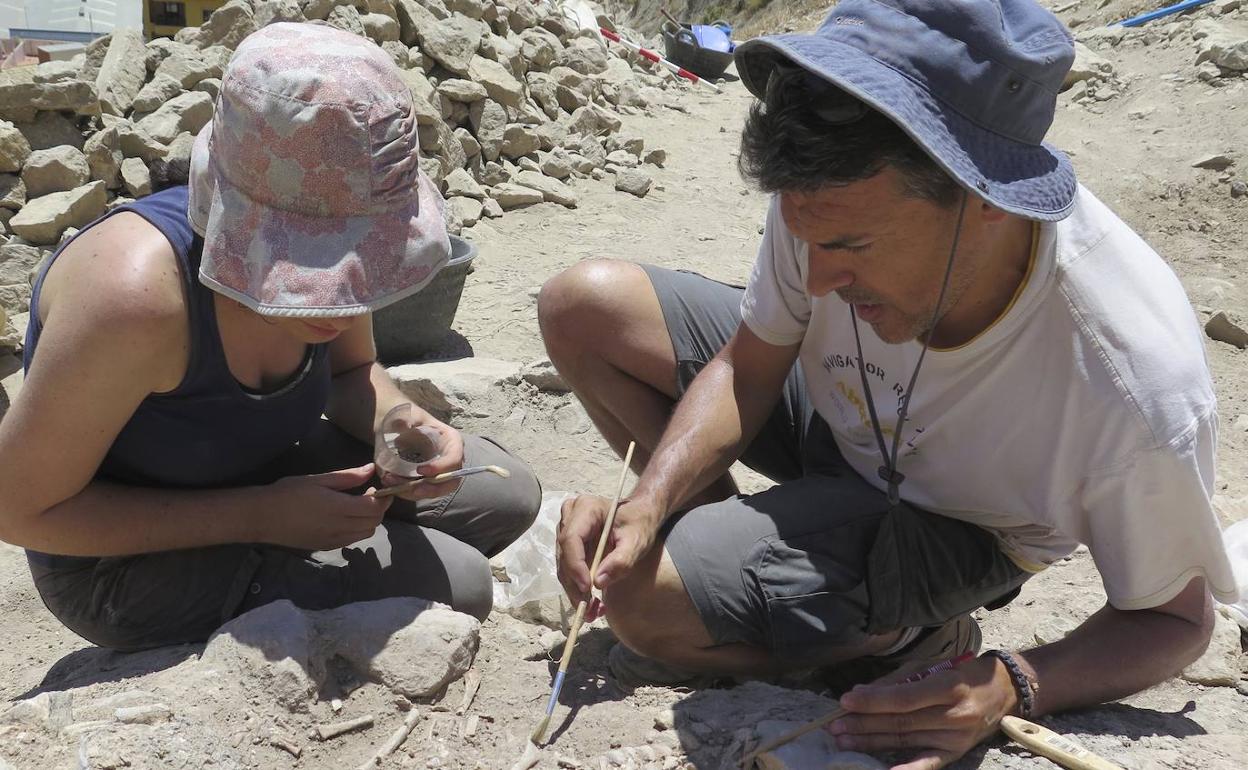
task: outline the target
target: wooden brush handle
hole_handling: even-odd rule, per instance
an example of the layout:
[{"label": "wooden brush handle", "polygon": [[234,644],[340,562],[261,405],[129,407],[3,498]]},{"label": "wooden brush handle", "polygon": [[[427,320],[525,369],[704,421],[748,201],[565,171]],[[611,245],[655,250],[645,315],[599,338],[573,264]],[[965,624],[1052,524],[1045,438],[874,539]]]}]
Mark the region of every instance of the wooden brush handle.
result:
[{"label": "wooden brush handle", "polygon": [[1033,752],[1045,757],[1070,770],[1124,770],[1120,767],[1092,753],[1072,740],[1041,726],[1020,718],[1008,715],[1002,718],[1001,728],[1011,739]]},{"label": "wooden brush handle", "polygon": [[830,712],[762,745],[745,755],[741,765],[743,769],[748,770],[755,759],[765,753],[788,743],[843,716],[848,712],[839,706]]},{"label": "wooden brush handle", "polygon": [[[591,586],[605,550],[630,466],[635,447],[635,442],[630,442],[624,460],[616,492],[603,527],[590,568]],[[578,604],[574,618],[568,634],[558,670],[565,673],[569,665],[573,650],[588,607],[588,599],[582,599]]]}]

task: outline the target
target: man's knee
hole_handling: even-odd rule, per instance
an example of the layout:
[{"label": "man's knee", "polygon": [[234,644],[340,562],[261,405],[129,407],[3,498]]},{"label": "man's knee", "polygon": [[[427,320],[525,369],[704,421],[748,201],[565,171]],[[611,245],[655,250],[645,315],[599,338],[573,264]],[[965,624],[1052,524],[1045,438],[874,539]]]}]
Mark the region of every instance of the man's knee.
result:
[{"label": "man's knee", "polygon": [[628,315],[628,303],[640,291],[649,287],[649,280],[642,268],[633,263],[611,259],[592,259],[579,262],[550,279],[543,285],[538,298],[538,318],[542,336],[553,359],[569,348],[589,345],[595,347],[601,345],[604,333],[620,328],[618,324]]},{"label": "man's knee", "polygon": [[672,657],[675,651],[694,646],[705,646],[710,643],[704,626],[673,563],[661,545],[656,545],[650,554],[645,558],[626,576],[606,589],[604,595],[608,621],[614,633],[627,647],[644,656],[660,660]]}]

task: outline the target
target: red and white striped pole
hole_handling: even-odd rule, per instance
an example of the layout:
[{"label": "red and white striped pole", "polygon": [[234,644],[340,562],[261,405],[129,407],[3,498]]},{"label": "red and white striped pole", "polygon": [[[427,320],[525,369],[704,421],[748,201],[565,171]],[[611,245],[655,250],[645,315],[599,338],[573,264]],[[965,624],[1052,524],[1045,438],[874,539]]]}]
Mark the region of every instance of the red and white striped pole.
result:
[{"label": "red and white striped pole", "polygon": [[714,84],[677,65],[653,51],[638,45],[605,28],[600,28],[600,33],[607,39],[623,45],[643,57],[666,68],[678,76],[696,84],[700,83],[712,89],[717,93],[721,93],[720,89]]}]

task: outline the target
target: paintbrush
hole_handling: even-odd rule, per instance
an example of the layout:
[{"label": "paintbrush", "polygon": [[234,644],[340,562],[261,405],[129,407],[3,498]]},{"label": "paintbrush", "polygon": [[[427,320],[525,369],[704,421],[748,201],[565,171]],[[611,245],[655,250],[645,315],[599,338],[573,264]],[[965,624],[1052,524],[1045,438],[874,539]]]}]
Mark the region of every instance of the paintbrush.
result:
[{"label": "paintbrush", "polygon": [[503,478],[510,478],[510,472],[505,468],[495,465],[486,465],[464,468],[431,476],[420,477],[395,485],[375,490],[370,495],[380,498],[401,494],[410,491],[420,485],[427,483],[437,484],[454,479],[485,472],[493,473]]},{"label": "paintbrush", "polygon": [[[846,715],[849,711],[839,705],[831,711],[816,719],[806,723],[783,735],[776,738],[746,754],[741,761],[741,768],[748,770],[753,762],[764,753],[771,751],[796,739],[818,728],[828,724]],[[973,653],[967,652],[954,658],[944,661],[905,678],[896,683],[911,683],[919,681],[938,672],[955,668],[962,663],[975,657]]]},{"label": "paintbrush", "polygon": [[[552,689],[545,715],[534,730],[530,737],[532,744],[540,746],[552,717],[566,674],[577,639],[588,605],[588,597],[579,602],[568,635]],[[623,463],[617,488],[604,524],[590,568],[591,582],[598,569],[611,531],[635,447],[635,442],[630,441]]]}]

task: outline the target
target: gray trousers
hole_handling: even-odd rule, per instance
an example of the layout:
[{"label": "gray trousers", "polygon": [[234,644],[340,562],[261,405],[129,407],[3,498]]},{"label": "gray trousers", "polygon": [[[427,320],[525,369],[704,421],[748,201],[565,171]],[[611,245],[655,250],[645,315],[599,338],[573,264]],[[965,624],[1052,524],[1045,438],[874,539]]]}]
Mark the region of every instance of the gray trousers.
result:
[{"label": "gray trousers", "polygon": [[[465,465],[499,464],[512,472],[508,480],[486,473],[465,478],[456,493],[418,503],[396,499],[373,536],[337,550],[313,553],[264,544],[233,544],[121,557],[83,559],[29,555],[30,568],[37,588],[49,610],[71,630],[97,645],[126,651],[205,640],[222,623],[250,609],[282,598],[311,611],[353,602],[409,596],[434,600],[484,620],[492,606],[492,581],[488,560],[528,529],[540,508],[541,488],[530,467],[487,438],[465,434]],[[271,477],[322,472],[369,463],[372,449],[323,420],[311,436],[265,471]]]}]

